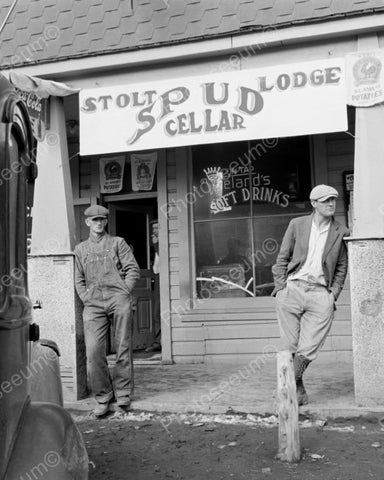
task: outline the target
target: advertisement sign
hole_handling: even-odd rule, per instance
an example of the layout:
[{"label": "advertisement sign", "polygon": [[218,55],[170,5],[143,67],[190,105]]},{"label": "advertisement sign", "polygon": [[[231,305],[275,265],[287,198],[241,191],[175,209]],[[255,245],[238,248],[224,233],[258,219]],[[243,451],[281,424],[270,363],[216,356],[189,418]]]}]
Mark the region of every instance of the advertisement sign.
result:
[{"label": "advertisement sign", "polygon": [[16,88],[16,90],[26,106],[28,111],[34,137],[39,141],[43,141],[45,137],[46,131],[49,127],[49,98],[42,98],[38,97],[35,93],[31,92],[24,91],[20,89]]},{"label": "advertisement sign", "polygon": [[80,155],[87,155],[222,142],[315,134],[347,130],[346,99],[344,76],[344,59],[329,59],[301,63],[230,72],[194,76],[142,83],[81,90],[80,95]]},{"label": "advertisement sign", "polygon": [[157,160],[157,152],[147,154],[131,154],[131,167],[132,189],[134,191],[148,191],[152,190],[155,171]]},{"label": "advertisement sign", "polygon": [[105,159],[101,158],[99,171],[100,171],[100,192],[110,194],[119,192],[122,189],[124,172],[125,160],[125,156],[116,157]]},{"label": "advertisement sign", "polygon": [[347,102],[350,105],[360,107],[368,107],[380,103],[384,101],[384,74],[383,69],[384,53],[381,49],[376,51],[362,52],[351,53],[346,56]]}]

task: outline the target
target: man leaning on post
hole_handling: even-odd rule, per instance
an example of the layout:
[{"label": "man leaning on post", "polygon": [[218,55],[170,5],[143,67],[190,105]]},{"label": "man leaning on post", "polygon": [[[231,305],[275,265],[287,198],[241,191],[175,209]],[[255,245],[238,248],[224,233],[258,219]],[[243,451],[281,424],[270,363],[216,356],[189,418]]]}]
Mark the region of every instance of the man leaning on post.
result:
[{"label": "man leaning on post", "polygon": [[346,247],[343,239],[348,233],[348,229],[332,218],[335,212],[338,193],[336,189],[327,185],[318,185],[311,190],[310,199],[313,209],[312,215],[299,217],[291,220],[283,239],[276,263],[272,268],[275,286],[272,295],[276,296],[276,309],[280,332],[282,350],[292,351],[297,391],[298,405],[308,404],[308,397],[304,387],[302,376],[310,362],[315,359],[329,332],[334,317],[335,303],[344,285],[348,264]]},{"label": "man leaning on post", "polygon": [[[87,361],[88,376],[92,391],[96,398],[95,416],[100,417],[107,413],[111,402],[116,398],[118,410],[123,414],[130,406],[133,375],[131,355],[132,290],[140,276],[140,270],[131,249],[123,238],[110,236],[106,231],[107,220],[109,212],[106,208],[95,204],[85,210],[85,222],[89,229],[89,238],[75,247],[75,286],[78,294],[84,305],[83,316]],[[106,355],[106,346],[111,320],[114,325],[116,353],[116,362],[114,379],[112,383],[108,367]]]}]

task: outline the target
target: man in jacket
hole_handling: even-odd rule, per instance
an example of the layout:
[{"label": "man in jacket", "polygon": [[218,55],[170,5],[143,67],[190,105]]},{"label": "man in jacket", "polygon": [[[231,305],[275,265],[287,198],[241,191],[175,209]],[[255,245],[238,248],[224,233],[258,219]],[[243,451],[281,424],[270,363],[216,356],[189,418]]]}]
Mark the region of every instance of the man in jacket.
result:
[{"label": "man in jacket", "polygon": [[335,303],[344,285],[348,264],[346,247],[343,238],[349,231],[333,218],[336,208],[337,190],[327,185],[318,185],[310,192],[310,200],[314,210],[312,215],[295,218],[290,223],[284,236],[276,263],[272,268],[275,286],[272,295],[276,296],[276,309],[280,332],[282,350],[292,351],[299,406],[309,402],[303,383],[302,376],[309,363],[315,359],[329,332],[334,317]]},{"label": "man in jacket", "polygon": [[[75,286],[78,294],[84,305],[83,316],[88,372],[91,387],[97,403],[93,413],[99,418],[108,412],[110,403],[116,397],[118,408],[122,413],[129,408],[133,381],[132,356],[132,320],[131,316],[132,304],[132,298],[131,293],[140,275],[140,271],[131,249],[123,238],[110,236],[105,230],[107,223],[108,209],[98,205],[93,205],[85,210],[85,222],[89,229],[89,238],[75,247]],[[110,376],[106,356],[106,344],[111,322],[114,326],[116,353],[116,364],[113,385]]]}]

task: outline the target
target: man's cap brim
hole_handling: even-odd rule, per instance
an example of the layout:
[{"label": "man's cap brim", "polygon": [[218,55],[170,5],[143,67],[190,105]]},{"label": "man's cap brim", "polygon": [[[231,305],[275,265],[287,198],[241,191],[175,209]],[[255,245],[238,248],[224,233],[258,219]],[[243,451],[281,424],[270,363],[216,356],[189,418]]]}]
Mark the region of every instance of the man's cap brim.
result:
[{"label": "man's cap brim", "polygon": [[339,195],[334,194],[331,194],[324,196],[317,199],[315,200],[320,201],[324,201],[330,198],[336,198],[337,200],[338,196]]}]

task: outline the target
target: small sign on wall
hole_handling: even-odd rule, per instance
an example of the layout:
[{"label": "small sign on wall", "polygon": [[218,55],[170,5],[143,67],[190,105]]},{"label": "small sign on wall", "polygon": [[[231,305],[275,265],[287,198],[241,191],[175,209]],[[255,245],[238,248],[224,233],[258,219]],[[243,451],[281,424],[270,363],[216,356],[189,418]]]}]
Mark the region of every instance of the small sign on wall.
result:
[{"label": "small sign on wall", "polygon": [[157,154],[155,151],[154,153],[144,154],[131,154],[131,163],[132,191],[150,191],[152,190],[157,160]]},{"label": "small sign on wall", "polygon": [[110,194],[119,192],[122,188],[123,183],[125,160],[125,156],[118,156],[120,157],[104,158],[100,158],[100,192]]},{"label": "small sign on wall", "polygon": [[358,107],[367,107],[375,105],[384,101],[384,73],[383,69],[384,53],[382,50],[373,50],[375,51],[357,52],[346,55],[346,73],[347,95],[347,104]]},{"label": "small sign on wall", "polygon": [[343,175],[344,179],[344,184],[343,186],[344,190],[344,194],[345,210],[347,219],[347,223],[349,228],[352,234],[353,220],[353,202],[354,180],[354,171],[345,171]]}]

